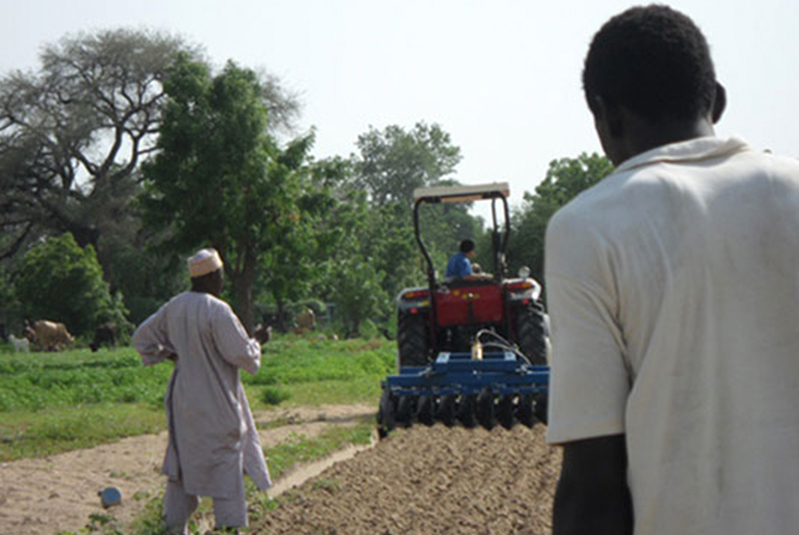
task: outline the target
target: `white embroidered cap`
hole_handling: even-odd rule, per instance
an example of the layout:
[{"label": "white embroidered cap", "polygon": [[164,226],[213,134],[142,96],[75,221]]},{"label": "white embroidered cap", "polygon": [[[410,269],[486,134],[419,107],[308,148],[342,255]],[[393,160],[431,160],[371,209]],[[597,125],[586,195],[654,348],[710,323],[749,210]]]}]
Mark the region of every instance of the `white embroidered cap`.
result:
[{"label": "white embroidered cap", "polygon": [[188,266],[191,278],[200,277],[215,271],[223,267],[223,263],[217,251],[212,248],[207,248],[199,251],[188,259]]}]

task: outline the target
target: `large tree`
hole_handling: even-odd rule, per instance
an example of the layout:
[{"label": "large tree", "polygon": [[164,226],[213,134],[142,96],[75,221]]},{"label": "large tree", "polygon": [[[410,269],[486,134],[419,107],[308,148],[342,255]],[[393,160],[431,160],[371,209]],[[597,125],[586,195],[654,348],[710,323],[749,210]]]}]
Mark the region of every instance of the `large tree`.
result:
[{"label": "large tree", "polygon": [[563,158],[551,161],[545,178],[536,188],[534,194],[525,193],[523,206],[513,213],[511,225],[512,232],[508,250],[509,265],[512,272],[524,265],[530,268],[533,277],[543,283],[544,253],[544,241],[547,224],[554,213],[581,192],[595,184],[612,172],[613,167],[607,158],[594,153],[590,154],[582,153],[576,158]]},{"label": "large tree", "polygon": [[169,98],[157,146],[159,152],[144,168],[147,192],[143,202],[147,221],[171,231],[170,245],[181,251],[205,245],[213,246],[220,252],[225,263],[225,272],[233,288],[234,305],[244,325],[251,330],[253,325],[253,286],[259,266],[273,245],[288,254],[287,241],[297,234],[301,182],[298,178],[313,140],[312,135],[295,140],[283,150],[268,131],[268,109],[261,97],[264,89],[255,73],[230,61],[219,75],[212,76],[208,67],[182,56],[164,84]]},{"label": "large tree", "polygon": [[[12,256],[41,237],[70,232],[81,247],[94,244],[108,280],[115,284],[113,252],[134,238],[138,220],[130,210],[130,200],[138,194],[140,181],[139,164],[153,151],[165,104],[164,79],[179,53],[202,62],[200,50],[178,36],[153,31],[122,28],[69,35],[56,43],[43,46],[38,71],[12,72],[0,78],[0,232],[10,238],[0,241],[0,259]],[[298,112],[297,99],[282,88],[277,78],[262,73],[259,97],[272,113],[271,126],[291,126]]]},{"label": "large tree", "polygon": [[164,97],[162,81],[178,50],[191,50],[179,37],[146,31],[112,30],[68,37],[55,44],[45,46],[41,55],[41,69],[36,72],[13,72],[0,79],[0,230],[14,238],[5,242],[0,258],[12,255],[31,237],[70,232],[80,246],[98,245],[104,223],[123,217],[134,187],[134,174],[143,156],[152,151]]},{"label": "large tree", "polygon": [[358,185],[367,191],[372,202],[379,206],[392,202],[411,203],[414,188],[434,185],[455,172],[455,168],[461,159],[460,149],[451,142],[450,135],[437,124],[429,125],[419,121],[412,130],[408,131],[397,125],[387,126],[382,132],[370,126],[369,131],[358,137],[356,144],[359,150],[359,155],[353,157],[356,180]]}]

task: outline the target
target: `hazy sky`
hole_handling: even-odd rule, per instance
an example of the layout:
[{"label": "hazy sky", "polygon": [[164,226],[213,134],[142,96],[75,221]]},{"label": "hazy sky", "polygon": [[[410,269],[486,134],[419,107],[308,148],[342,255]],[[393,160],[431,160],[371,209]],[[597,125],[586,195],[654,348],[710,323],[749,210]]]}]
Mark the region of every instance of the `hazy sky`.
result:
[{"label": "hazy sky", "polygon": [[[515,204],[543,178],[551,160],[601,150],[582,97],[580,78],[582,62],[592,34],[611,16],[637,3],[611,0],[506,1],[446,0],[138,0],[132,3],[113,0],[0,0],[0,71],[36,68],[41,44],[59,40],[65,34],[101,28],[146,27],[174,32],[203,47],[218,67],[231,58],[244,67],[265,68],[302,96],[301,130],[317,128],[316,157],[352,154],[357,136],[372,126],[381,129],[393,123],[409,129],[418,121],[441,124],[464,154],[456,178],[466,184],[508,180]],[[716,129],[719,136],[740,135],[757,147],[799,157],[799,132],[796,126],[799,71],[794,63],[799,49],[799,3],[795,0],[685,0],[670,3],[695,19],[710,41],[719,79],[728,87],[728,112]]]}]

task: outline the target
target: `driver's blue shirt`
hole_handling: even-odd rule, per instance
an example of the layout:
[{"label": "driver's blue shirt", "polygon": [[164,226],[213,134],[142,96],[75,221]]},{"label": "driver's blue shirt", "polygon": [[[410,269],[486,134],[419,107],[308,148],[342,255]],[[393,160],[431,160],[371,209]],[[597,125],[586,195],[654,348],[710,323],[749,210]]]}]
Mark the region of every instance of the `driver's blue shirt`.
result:
[{"label": "driver's blue shirt", "polygon": [[467,256],[462,252],[458,252],[451,257],[448,263],[445,275],[445,278],[462,278],[467,276],[473,274],[471,262]]}]

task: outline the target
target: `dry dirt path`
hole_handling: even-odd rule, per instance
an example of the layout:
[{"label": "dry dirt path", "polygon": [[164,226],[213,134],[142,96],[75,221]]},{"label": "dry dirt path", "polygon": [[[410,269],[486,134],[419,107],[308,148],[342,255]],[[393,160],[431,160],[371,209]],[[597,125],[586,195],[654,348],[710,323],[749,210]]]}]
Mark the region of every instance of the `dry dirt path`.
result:
[{"label": "dry dirt path", "polygon": [[[161,491],[164,481],[160,469],[167,438],[165,432],[157,435],[145,435],[127,438],[117,442],[38,459],[28,459],[0,464],[0,535],[53,535],[61,531],[76,531],[85,526],[91,513],[104,513],[97,492],[109,485],[121,489],[124,503],[108,511],[126,526],[152,496]],[[360,417],[374,413],[374,407],[366,405],[349,405],[286,409],[255,414],[259,427],[266,426],[274,419],[287,424],[260,432],[262,443],[266,449],[287,440],[292,434],[314,437],[331,426],[355,424]],[[313,474],[300,470],[277,482],[278,490]]]}]

